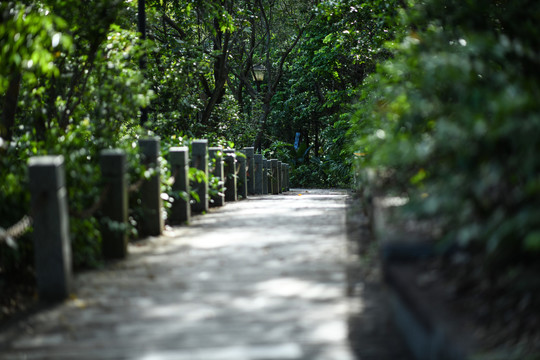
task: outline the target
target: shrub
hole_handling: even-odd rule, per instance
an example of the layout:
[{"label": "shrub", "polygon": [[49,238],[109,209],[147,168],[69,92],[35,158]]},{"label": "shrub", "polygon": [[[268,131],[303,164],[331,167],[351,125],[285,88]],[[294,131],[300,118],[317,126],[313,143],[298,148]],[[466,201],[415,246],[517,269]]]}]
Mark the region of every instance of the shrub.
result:
[{"label": "shrub", "polygon": [[377,169],[389,175],[392,191],[408,194],[412,201],[411,209],[419,216],[436,217],[444,228],[444,246],[458,246],[480,252],[486,256],[486,269],[493,274],[502,274],[511,266],[528,263],[537,258],[540,247],[540,176],[540,145],[539,60],[536,54],[540,44],[540,30],[534,24],[536,15],[540,14],[540,3],[533,1],[502,2],[482,1],[469,2],[430,0],[412,9],[408,17],[410,32],[394,50],[395,58],[383,64],[367,83],[356,116],[352,133],[357,137],[356,148],[359,167]]}]

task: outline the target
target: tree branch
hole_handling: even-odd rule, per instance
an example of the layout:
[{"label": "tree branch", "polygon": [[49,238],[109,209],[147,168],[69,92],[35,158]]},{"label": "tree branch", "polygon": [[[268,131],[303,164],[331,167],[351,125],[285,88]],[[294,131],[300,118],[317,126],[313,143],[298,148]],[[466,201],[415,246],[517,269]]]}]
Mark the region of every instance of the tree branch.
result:
[{"label": "tree branch", "polygon": [[181,39],[185,39],[186,38],[186,34],[170,17],[165,14],[162,15],[162,20],[168,25],[176,31],[179,35]]},{"label": "tree branch", "polygon": [[283,67],[286,60],[288,56],[296,46],[302,37],[305,30],[310,23],[314,18],[314,14],[312,14],[310,18],[304,26],[300,30],[295,40],[285,51],[282,55],[280,61],[278,68],[278,71],[274,80],[270,87],[270,91],[273,92],[277,89],[277,86],[283,74]]}]

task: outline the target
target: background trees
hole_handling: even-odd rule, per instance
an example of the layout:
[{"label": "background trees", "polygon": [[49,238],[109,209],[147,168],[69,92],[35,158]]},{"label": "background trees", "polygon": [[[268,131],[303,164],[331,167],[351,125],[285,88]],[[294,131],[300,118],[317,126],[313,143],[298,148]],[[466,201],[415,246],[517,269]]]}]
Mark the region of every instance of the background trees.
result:
[{"label": "background trees", "polygon": [[[346,186],[350,181],[350,169],[351,153],[345,146],[346,140],[345,135],[349,128],[349,105],[357,98],[359,89],[366,76],[373,72],[377,63],[389,57],[390,53],[384,46],[385,42],[393,39],[400,30],[397,17],[399,5],[397,1],[376,1],[368,2],[348,0],[344,1],[321,1],[314,10],[315,16],[308,26],[302,42],[295,51],[291,61],[287,63],[287,79],[279,86],[279,92],[273,105],[275,109],[271,116],[272,130],[269,138],[282,141],[286,144],[275,144],[286,148],[289,161],[297,166],[292,178],[297,184],[316,186]],[[300,145],[296,150],[292,147],[296,133],[300,133]]]},{"label": "background trees", "polygon": [[[270,102],[283,76],[285,64],[293,49],[300,43],[307,22],[312,15],[312,5],[310,1],[269,1],[248,0],[244,1],[218,1],[190,2],[170,1],[150,2],[149,38],[155,41],[155,51],[150,55],[149,76],[157,96],[151,107],[151,121],[154,126],[171,128],[197,135],[234,136],[246,145],[254,145],[259,148],[265,136],[266,120],[270,112]],[[263,84],[256,84],[253,79],[253,67],[256,63],[266,66],[266,77]]]},{"label": "background trees", "polygon": [[[10,226],[24,215],[29,207],[26,173],[26,162],[31,155],[62,154],[66,160],[67,183],[72,214],[70,227],[74,241],[74,261],[76,267],[95,266],[100,256],[100,238],[98,218],[84,213],[99,197],[98,153],[101,149],[115,146],[130,149],[137,126],[138,109],[150,101],[150,91],[138,67],[140,48],[137,44],[137,35],[128,19],[129,7],[122,1],[88,1],[49,0],[45,1],[5,1],[0,6],[2,19],[0,26],[2,72],[0,76],[0,96],[2,105],[0,134],[0,214],[2,227]],[[15,248],[0,245],[0,276],[25,277],[31,275],[32,254],[30,237],[23,237]]]},{"label": "background trees", "polygon": [[[71,0],[10,0],[0,4],[0,110],[1,193],[0,226],[10,226],[26,212],[29,200],[26,191],[25,164],[30,155],[63,154],[66,159],[70,205],[73,215],[71,227],[75,244],[76,267],[95,266],[99,257],[99,214],[85,214],[99,198],[98,153],[102,148],[119,147],[127,150],[133,163],[138,162],[134,142],[139,135],[157,134],[171,146],[198,136],[208,138],[213,145],[255,146],[258,150],[292,164],[296,185],[325,186],[346,186],[350,179],[350,157],[345,149],[345,133],[349,127],[347,103],[354,99],[365,76],[374,70],[376,62],[389,56],[382,43],[393,37],[397,2],[392,0],[369,2],[357,0],[324,1],[256,0],[146,0],[146,41],[137,34],[138,2],[133,0],[93,0],[82,2]],[[17,250],[0,245],[3,266],[1,271],[8,272],[31,263],[31,244],[28,237]],[[266,69],[264,82],[256,83],[253,78],[253,65],[263,65]],[[141,109],[145,109],[147,117],[141,125]],[[296,133],[300,134],[298,147],[293,148]],[[136,229],[136,214],[132,214],[133,223]]]}]

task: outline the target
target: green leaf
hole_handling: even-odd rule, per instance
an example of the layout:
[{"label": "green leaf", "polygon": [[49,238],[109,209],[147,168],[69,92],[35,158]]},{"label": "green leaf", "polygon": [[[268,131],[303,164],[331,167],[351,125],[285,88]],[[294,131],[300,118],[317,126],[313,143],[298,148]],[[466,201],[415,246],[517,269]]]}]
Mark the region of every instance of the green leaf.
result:
[{"label": "green leaf", "polygon": [[526,251],[535,252],[540,252],[540,231],[534,231],[532,232],[528,233],[523,242],[523,246]]}]

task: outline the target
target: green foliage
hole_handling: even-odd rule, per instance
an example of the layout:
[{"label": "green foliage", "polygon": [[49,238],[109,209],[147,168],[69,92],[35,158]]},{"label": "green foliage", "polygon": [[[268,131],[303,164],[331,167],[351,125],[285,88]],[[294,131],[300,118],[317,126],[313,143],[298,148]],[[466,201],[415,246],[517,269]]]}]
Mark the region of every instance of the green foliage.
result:
[{"label": "green foliage", "polygon": [[349,114],[343,114],[333,125],[324,129],[322,133],[322,137],[329,140],[324,143],[323,155],[321,159],[322,171],[324,182],[328,187],[349,187],[351,183],[352,169],[352,158],[349,149],[346,134],[350,127]]},{"label": "green foliage", "polygon": [[[228,67],[222,68],[223,61],[228,61],[229,47],[224,43],[229,41],[231,34],[235,32],[247,15],[240,11],[242,9],[216,1],[194,2],[183,2],[170,3],[150,2],[147,12],[149,37],[154,39],[154,46],[148,56],[148,63],[146,69],[147,77],[151,82],[151,87],[157,96],[152,103],[147,127],[165,137],[181,132],[191,137],[208,138],[229,136],[233,134],[242,134],[238,106],[235,98],[225,86],[226,80],[230,79]],[[132,8],[133,13],[137,10]]]},{"label": "green foliage", "polygon": [[10,77],[23,71],[26,81],[35,84],[39,75],[50,76],[59,76],[59,71],[54,62],[60,50],[71,47],[71,37],[62,32],[66,27],[66,22],[61,18],[49,13],[49,9],[38,5],[28,6],[16,2],[8,1],[0,4],[0,35],[1,41],[0,72],[0,95],[8,89]]},{"label": "green foliage", "polygon": [[211,174],[209,174],[208,185],[209,185],[208,194],[210,198],[209,202],[213,203],[214,202],[213,197],[221,196],[225,196],[225,190],[226,190],[224,186],[225,182],[218,177],[215,176]]},{"label": "green foliage", "polygon": [[316,166],[304,165],[300,165],[291,172],[290,177],[291,187],[300,187],[315,188],[321,185],[321,179],[319,178],[318,169]]},{"label": "green foliage", "polygon": [[[375,63],[389,55],[382,42],[392,39],[396,0],[383,0],[367,3],[357,0],[322,1],[316,6],[310,1],[237,2],[209,1],[147,1],[147,41],[141,41],[136,31],[137,7],[135,1],[107,0],[11,0],[0,3],[0,177],[1,183],[0,226],[7,228],[29,211],[26,172],[26,162],[30,156],[53,154],[64,155],[75,266],[79,268],[100,266],[101,225],[127,232],[131,238],[137,237],[142,214],[138,192],[131,191],[128,229],[103,218],[98,205],[103,193],[99,170],[99,154],[102,149],[119,148],[126,150],[129,166],[129,182],[133,188],[159,171],[162,176],[161,192],[166,218],[175,199],[198,201],[195,190],[191,194],[172,192],[172,172],[167,161],[170,146],[189,146],[190,138],[206,138],[211,145],[237,149],[259,143],[270,148],[265,153],[293,165],[292,177],[304,186],[346,186],[349,181],[350,160],[345,151],[345,134],[349,126],[347,103],[354,99],[365,76],[375,68]],[[28,234],[19,240],[18,251],[0,244],[2,273],[32,265],[32,245]],[[162,138],[161,159],[155,168],[142,166],[136,139],[148,135]],[[208,180],[211,196],[223,192],[223,184],[215,177],[204,178],[200,171],[190,169],[190,182],[194,185]],[[256,85],[251,79],[253,64],[266,64],[266,80]],[[140,108],[148,109],[148,123],[140,125]],[[296,132],[301,132],[301,145],[296,151],[292,145]]]},{"label": "green foliage", "polygon": [[[315,12],[315,17],[307,29],[303,41],[295,52],[295,57],[288,65],[289,72],[273,101],[274,111],[270,117],[275,141],[294,142],[296,132],[301,133],[302,143],[296,155],[287,154],[292,164],[304,166],[300,169],[293,168],[293,186],[350,186],[351,162],[345,134],[348,129],[348,121],[349,104],[357,97],[359,88],[366,76],[375,70],[375,64],[390,56],[390,52],[383,46],[385,42],[394,38],[400,30],[396,25],[398,1],[383,0],[372,2],[366,2],[357,0],[321,1]],[[317,176],[306,176],[307,170],[315,172]]]},{"label": "green foliage", "polygon": [[447,246],[454,244],[470,249],[476,249],[487,255],[486,265],[491,272],[500,273],[515,263],[531,261],[537,249],[537,234],[540,228],[538,209],[540,163],[538,159],[540,128],[538,94],[540,94],[537,50],[540,32],[533,24],[535,16],[540,13],[540,5],[535,1],[501,2],[484,1],[468,2],[431,0],[412,9],[409,14],[409,22],[414,28],[399,45],[393,47],[396,57],[382,65],[365,86],[352,133],[357,138],[356,149],[359,166],[375,168],[386,175],[394,191],[406,192],[413,201],[412,207],[417,215],[437,218],[441,224]]},{"label": "green foliage", "polygon": [[[30,195],[28,191],[28,182],[26,178],[26,167],[20,166],[19,162],[26,163],[24,155],[20,157],[11,146],[1,150],[0,163],[0,201],[0,227],[6,229],[20,220],[27,212],[27,210],[30,206]],[[2,276],[19,280],[22,277],[27,277],[30,272],[27,265],[33,263],[33,248],[31,238],[28,233],[16,240],[17,247],[11,247],[4,243],[0,244],[0,280]],[[32,143],[25,149],[30,152],[33,146]],[[16,161],[12,160],[16,157]]]},{"label": "green foliage", "polygon": [[[9,1],[0,5],[2,19],[0,23],[2,58],[2,69],[0,73],[0,85],[2,125],[0,137],[2,199],[0,210],[2,214],[2,227],[10,226],[29,212],[29,198],[26,174],[26,163],[30,156],[54,154],[64,155],[70,217],[70,228],[75,268],[94,267],[99,265],[101,258],[100,214],[96,206],[102,194],[99,166],[99,152],[104,148],[117,147],[126,149],[131,159],[135,149],[131,146],[136,130],[134,121],[137,117],[138,108],[147,104],[151,95],[138,68],[138,58],[142,53],[137,45],[135,33],[114,23],[124,9],[124,2],[99,0],[86,2],[49,0],[33,2],[32,6],[24,6],[20,1]],[[2,275],[33,267],[31,233],[17,240],[18,250],[0,245]]]},{"label": "green foliage", "polygon": [[193,167],[189,167],[190,190],[190,195],[193,200],[197,203],[201,201],[198,192],[199,186],[203,186],[208,180],[206,175],[204,171]]}]

